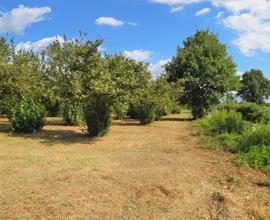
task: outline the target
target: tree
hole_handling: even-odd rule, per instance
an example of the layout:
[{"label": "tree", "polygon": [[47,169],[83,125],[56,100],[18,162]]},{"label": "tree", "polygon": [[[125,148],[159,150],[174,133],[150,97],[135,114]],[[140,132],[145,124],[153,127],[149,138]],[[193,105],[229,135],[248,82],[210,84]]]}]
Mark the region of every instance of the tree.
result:
[{"label": "tree", "polygon": [[182,48],[178,47],[176,56],[165,67],[169,82],[175,82],[179,79],[184,82],[184,91],[181,99],[183,103],[189,105],[191,108],[194,118],[199,118],[205,115],[212,105],[218,104],[222,96],[228,91],[236,89],[238,85],[239,79],[236,75],[236,66],[231,58],[228,54],[226,45],[222,45],[219,41],[218,37],[214,34],[206,30],[197,31],[195,35],[187,38],[183,43],[184,47]]},{"label": "tree", "polygon": [[55,41],[44,51],[45,55],[43,61],[44,65],[47,89],[47,96],[44,101],[50,106],[61,104],[61,112],[65,122],[69,125],[77,125],[83,122],[83,110],[82,101],[83,95],[82,86],[83,82],[82,81],[86,71],[92,60],[93,55],[98,53],[98,46],[102,44],[102,40],[89,41],[85,39],[86,34],[80,32],[80,38],[68,39],[64,36],[64,42]]},{"label": "tree", "polygon": [[6,62],[0,62],[0,96],[1,108],[3,113],[9,115],[11,112],[12,108],[16,108],[16,103],[17,105],[21,99],[30,98],[37,102],[41,102],[41,97],[44,92],[44,82],[42,76],[39,59],[33,52],[19,51],[14,53],[12,57],[12,62],[4,63]]},{"label": "tree", "polygon": [[249,102],[253,102],[258,104],[262,104],[263,103],[269,98],[270,94],[270,81],[264,77],[264,76],[261,70],[251,69],[251,70],[244,73],[242,77],[240,89],[238,93],[245,101]]}]

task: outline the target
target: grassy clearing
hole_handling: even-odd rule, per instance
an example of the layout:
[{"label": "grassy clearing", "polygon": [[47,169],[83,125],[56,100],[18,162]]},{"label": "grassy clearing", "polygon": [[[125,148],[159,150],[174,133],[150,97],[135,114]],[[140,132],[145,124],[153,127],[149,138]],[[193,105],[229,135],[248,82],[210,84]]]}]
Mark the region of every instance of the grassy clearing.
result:
[{"label": "grassy clearing", "polygon": [[82,133],[81,128],[65,126],[57,119],[49,119],[49,123],[41,132],[28,135],[16,135],[9,132],[8,124],[5,119],[0,119],[0,129],[5,132],[0,133],[0,219],[139,219],[269,219],[269,190],[270,180],[268,175],[253,170],[249,168],[239,168],[233,165],[230,153],[210,151],[201,148],[202,141],[192,129],[192,122],[187,114],[167,116],[159,122],[146,126],[141,126],[136,120],[114,121],[109,135],[103,138],[90,139]]}]

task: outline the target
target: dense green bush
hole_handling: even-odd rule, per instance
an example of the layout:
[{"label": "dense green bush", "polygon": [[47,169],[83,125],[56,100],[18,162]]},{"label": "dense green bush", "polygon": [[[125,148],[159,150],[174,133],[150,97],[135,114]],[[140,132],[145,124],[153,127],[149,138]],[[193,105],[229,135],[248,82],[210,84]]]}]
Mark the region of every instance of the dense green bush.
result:
[{"label": "dense green bush", "polygon": [[242,116],[238,113],[234,111],[216,111],[207,117],[203,118],[200,122],[200,126],[203,133],[209,135],[215,135],[225,133],[235,133],[240,134],[245,128],[245,123],[242,119]]},{"label": "dense green bush", "polygon": [[[262,123],[253,125],[252,123],[249,123],[242,120],[242,114],[241,114],[230,109],[238,110],[238,104],[227,107],[230,107],[226,109],[223,105],[223,110],[215,112],[211,115],[203,119],[199,122],[201,131],[205,134],[212,136],[213,143],[217,143],[219,147],[221,147],[225,150],[237,154],[237,162],[245,163],[253,167],[258,169],[270,171],[270,124],[264,124]],[[248,128],[247,125],[251,125]]]},{"label": "dense green bush", "polygon": [[83,113],[83,109],[82,104],[78,103],[63,103],[61,107],[62,116],[63,116],[65,122],[69,125],[79,125],[83,123],[84,119]]},{"label": "dense green bush", "polygon": [[230,111],[233,110],[239,112],[243,117],[243,119],[254,123],[269,123],[270,121],[270,107],[265,105],[259,105],[255,103],[228,103],[218,106],[218,109],[221,110],[226,110]]},{"label": "dense green bush", "polygon": [[127,117],[128,116],[133,119],[138,119],[138,115],[137,110],[135,106],[136,105],[133,105],[131,104],[128,109],[127,113]]},{"label": "dense green bush", "polygon": [[166,109],[162,106],[159,105],[155,107],[155,120],[158,121],[163,117],[161,116],[164,116],[168,114],[166,111]]},{"label": "dense green bush", "polygon": [[150,103],[144,103],[146,104],[142,104],[136,107],[136,113],[141,124],[149,124],[156,120],[156,109],[154,105]]},{"label": "dense green bush", "polygon": [[102,136],[106,135],[109,131],[109,130],[111,123],[111,118],[112,108],[108,101],[105,97],[91,97],[91,98],[86,105],[84,109],[84,115],[86,122],[89,136],[93,137]]},{"label": "dense green bush", "polygon": [[113,106],[114,112],[116,115],[117,119],[122,120],[124,119],[127,114],[128,110],[128,106],[127,104],[123,104],[119,103],[117,104],[116,104]]},{"label": "dense green bush", "polygon": [[233,133],[223,133],[216,136],[216,139],[218,143],[224,150],[229,152],[234,153],[237,151],[237,147],[241,139],[241,135]]},{"label": "dense green bush", "polygon": [[31,99],[27,99],[29,100],[23,100],[18,103],[18,105],[12,109],[12,111],[10,119],[12,127],[15,132],[19,132],[30,133],[36,131],[41,130],[45,123],[44,117],[46,112],[45,113],[45,108],[41,105],[35,102]]},{"label": "dense green bush", "polygon": [[252,146],[247,153],[239,153],[238,156],[238,161],[239,159],[242,161],[252,167],[258,169],[266,171],[270,171],[270,147],[268,146],[261,145],[259,146]]},{"label": "dense green bush", "polygon": [[254,128],[243,133],[242,138],[238,146],[238,151],[246,153],[247,152],[254,146],[268,146],[270,149],[270,125],[258,124],[260,125],[256,125]]},{"label": "dense green bush", "polygon": [[177,105],[175,105],[172,110],[172,114],[180,114],[182,110],[181,106]]}]

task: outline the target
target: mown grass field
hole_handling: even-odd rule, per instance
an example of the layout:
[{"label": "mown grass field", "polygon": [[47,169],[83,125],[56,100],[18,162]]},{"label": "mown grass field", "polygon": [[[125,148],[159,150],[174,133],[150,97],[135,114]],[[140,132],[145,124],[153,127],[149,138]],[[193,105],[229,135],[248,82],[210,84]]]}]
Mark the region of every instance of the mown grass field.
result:
[{"label": "mown grass field", "polygon": [[185,113],[181,115],[173,115],[147,126],[142,126],[135,120],[114,121],[109,135],[103,138],[90,139],[83,134],[81,128],[65,126],[58,118],[49,118],[49,123],[41,132],[27,135],[21,135],[11,133],[6,119],[0,119],[0,191],[0,219],[270,219],[270,175],[248,168],[235,166],[232,155],[221,151],[212,151],[205,148],[203,142],[193,127],[195,122],[189,121],[189,115]]}]

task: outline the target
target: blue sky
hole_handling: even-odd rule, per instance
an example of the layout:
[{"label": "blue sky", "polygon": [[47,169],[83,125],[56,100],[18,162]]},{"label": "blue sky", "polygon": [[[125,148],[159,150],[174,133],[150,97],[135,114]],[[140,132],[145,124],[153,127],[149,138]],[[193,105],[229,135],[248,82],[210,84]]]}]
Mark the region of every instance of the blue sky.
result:
[{"label": "blue sky", "polygon": [[182,41],[187,37],[195,33],[196,29],[208,29],[217,34],[222,42],[228,45],[230,53],[236,62],[239,72],[243,72],[252,68],[262,69],[266,76],[270,79],[270,27],[269,20],[270,0],[264,0],[251,1],[247,0],[90,0],[29,0],[25,1],[9,0],[1,0],[0,5],[0,35],[14,38],[21,48],[38,49],[46,45],[58,36],[59,39],[65,34],[71,38],[78,35],[79,30],[87,32],[89,39],[104,38],[104,43],[101,50],[107,53],[123,52],[127,56],[150,63],[150,68],[155,75],[160,73],[162,67],[175,53],[177,45],[182,46]]}]

